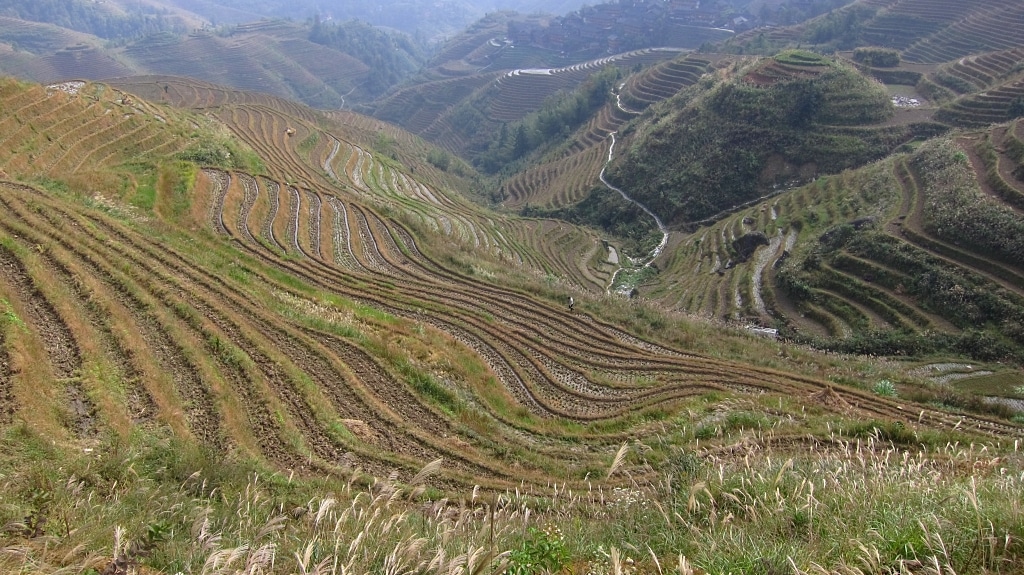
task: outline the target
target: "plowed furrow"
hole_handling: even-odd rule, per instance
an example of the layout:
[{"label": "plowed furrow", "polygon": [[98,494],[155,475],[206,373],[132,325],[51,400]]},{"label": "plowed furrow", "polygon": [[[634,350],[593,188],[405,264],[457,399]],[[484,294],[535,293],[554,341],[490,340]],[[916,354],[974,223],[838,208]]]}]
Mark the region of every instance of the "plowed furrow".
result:
[{"label": "plowed furrow", "polygon": [[[525,369],[533,376],[531,380],[538,386],[548,382],[557,390],[553,393],[564,393],[568,390],[559,386],[554,378],[545,376],[536,359],[531,359],[505,343],[510,334],[500,332],[496,329],[480,323],[474,314],[467,314],[461,309],[451,309],[450,313],[458,315],[460,319],[468,324],[476,324],[477,328],[488,335],[487,339],[495,341],[497,346],[502,349],[506,356],[517,358],[515,362]],[[443,305],[450,304],[452,300],[428,291],[421,291],[413,289],[407,284],[403,284],[403,294],[420,296],[425,301],[435,300]],[[555,408],[552,413],[571,418],[581,418],[581,414],[575,414],[562,408]],[[543,355],[544,352],[521,340],[517,343],[530,350],[532,355]],[[374,308],[383,306],[387,309],[394,309],[390,303],[375,298]],[[347,294],[355,299],[364,299],[366,295],[360,292]],[[568,400],[583,408],[587,405],[585,401]],[[410,312],[403,310],[395,310],[396,315],[408,316]],[[339,286],[335,284],[324,284],[327,289],[337,290]],[[322,272],[313,272],[309,277],[325,275],[327,269]],[[587,398],[587,400],[601,401],[606,398],[596,396]],[[586,419],[592,418],[587,415]]]},{"label": "plowed furrow", "polygon": [[[110,157],[114,151],[127,148],[126,142],[132,142],[137,134],[147,127],[143,122],[129,131],[125,131],[121,126],[117,126],[118,133],[117,137],[99,145],[88,144],[84,146],[86,151],[74,166],[61,163],[69,157],[64,155],[53,163],[47,171],[51,173],[57,173],[61,171],[73,173],[79,172],[91,158],[101,159]],[[91,165],[101,165],[98,161],[94,161]],[[132,149],[142,150],[133,144]]]},{"label": "plowed furrow", "polygon": [[5,149],[17,149],[19,144],[30,144],[27,140],[31,140],[34,136],[24,135],[24,131],[34,134],[43,129],[47,128],[45,116],[49,115],[52,119],[62,117],[60,111],[70,105],[73,99],[69,98],[55,105],[49,96],[40,97],[27,91],[26,95],[31,99],[27,105],[14,110],[7,108],[4,130],[0,136],[0,145]]},{"label": "plowed furrow", "polygon": [[324,170],[335,180],[340,180],[333,167],[333,162],[339,151],[341,146],[341,142],[333,136],[329,136],[333,143],[332,149],[325,160],[323,166]]},{"label": "plowed furrow", "polygon": [[[138,294],[131,280],[120,272],[113,271],[108,265],[66,234],[56,234],[47,231],[45,236],[37,236],[35,241],[53,241],[75,257],[77,261],[90,270],[93,276],[106,285],[114,298],[130,313],[135,321],[135,327],[149,345],[150,351],[158,360],[165,374],[170,374],[184,410],[186,422],[194,435],[206,444],[219,451],[226,449],[225,441],[221,432],[219,419],[209,390],[203,382],[198,370],[185,351],[185,347],[176,342],[156,312],[156,303]],[[0,198],[8,213],[19,218],[27,227],[18,231],[31,238],[32,230],[43,232],[51,227],[26,216],[25,211],[4,199]]]},{"label": "plowed furrow", "polygon": [[17,405],[13,390],[13,385],[11,380],[12,372],[10,366],[10,358],[6,346],[6,336],[2,329],[0,329],[0,425],[6,425],[12,423],[14,414],[17,410]]},{"label": "plowed furrow", "polygon": [[[510,329],[541,336],[544,348],[577,358],[579,364],[588,363],[599,363],[605,366],[614,365],[631,368],[649,367],[653,358],[638,359],[634,356],[625,355],[621,343],[614,346],[615,340],[609,339],[607,348],[596,346],[593,339],[587,341],[578,337],[579,330],[565,329],[562,324],[554,323],[552,317],[560,314],[554,311],[550,315],[526,313],[532,308],[525,303],[498,293],[498,298],[490,298],[476,290],[469,290],[465,284],[458,284],[441,277],[438,281],[451,299],[462,293],[472,293],[472,296],[459,300],[466,309],[498,315]],[[377,231],[379,236],[388,238],[392,250],[399,250],[381,222],[377,220],[381,227]],[[418,255],[412,239],[406,235],[405,245],[414,247],[410,250]],[[408,263],[408,259],[403,257],[403,262]],[[598,394],[594,388],[591,393]]]},{"label": "plowed furrow", "polygon": [[[248,422],[259,442],[259,447],[269,459],[285,467],[303,468],[303,459],[287,446],[281,435],[281,430],[256,386],[252,373],[239,362],[232,359],[222,342],[230,340],[258,364],[251,342],[241,341],[237,329],[214,311],[205,301],[165,277],[160,277],[142,265],[138,259],[131,258],[122,244],[97,245],[98,238],[93,237],[91,243],[78,236],[80,242],[89,243],[96,254],[110,262],[133,261],[132,272],[137,284],[148,291],[149,295],[173,310],[206,346],[208,355],[217,361],[220,373],[239,396],[246,409]],[[203,323],[189,309],[201,312],[217,329]],[[66,212],[59,215],[62,220],[70,221],[75,216]],[[160,285],[153,280],[163,280]]]},{"label": "plowed furrow", "polygon": [[80,378],[82,363],[79,347],[70,329],[51,303],[38,288],[18,257],[5,246],[0,246],[0,268],[4,281],[22,302],[29,317],[25,318],[26,323],[33,326],[39,335],[50,363],[52,372],[58,383],[66,386],[68,406],[73,417],[72,431],[81,437],[93,436],[97,433],[96,410],[84,389]]},{"label": "plowed furrow", "polygon": [[215,231],[226,236],[229,233],[224,223],[224,209],[225,199],[230,187],[230,175],[223,171],[206,169],[202,171],[210,181],[213,186],[211,206],[209,216],[209,220]]},{"label": "plowed furrow", "polygon": [[[504,468],[504,463],[494,456],[484,456],[467,447],[462,449],[455,445],[441,445],[438,440],[445,437],[457,437],[458,431],[448,422],[423,405],[420,400],[410,393],[406,385],[396,381],[380,366],[363,351],[331,335],[317,333],[316,337],[356,374],[361,383],[379,400],[395,411],[401,419],[391,423],[390,434],[395,434],[395,424],[416,426],[408,433],[416,438],[423,448],[420,458],[425,461],[427,457],[443,456],[468,477],[477,477],[497,479],[514,482],[526,479],[525,475],[517,477]],[[389,433],[389,427],[378,428],[378,433]]]},{"label": "plowed furrow", "polygon": [[535,399],[524,382],[508,361],[486,340],[464,329],[437,317],[427,316],[424,320],[440,331],[446,333],[464,345],[475,351],[515,400],[535,414],[540,415],[546,415],[551,413]]},{"label": "plowed furrow", "polygon": [[[591,403],[608,401],[614,398],[609,398],[600,392],[604,389],[589,385],[587,390],[598,394],[575,398],[570,397],[577,394],[571,389],[561,385],[558,378],[546,375],[540,364],[504,343],[498,345],[507,356],[518,358],[514,362],[532,376],[526,378],[538,385],[549,384],[546,393],[558,398],[559,405],[555,407],[548,406],[549,411],[555,414],[572,418],[592,419],[609,416],[606,408],[605,415],[599,415]],[[546,350],[532,347],[524,337],[519,343],[525,349],[530,349],[530,357],[545,357]],[[405,294],[414,293],[427,300],[436,299],[437,295],[427,292],[420,293],[405,282],[402,289]],[[489,331],[487,339],[503,343],[510,334],[491,331],[486,327],[480,327],[485,332]],[[648,388],[643,391],[643,396],[648,397],[656,393],[671,394],[677,391],[673,389],[652,391]],[[468,323],[475,323],[474,313],[463,317],[460,310],[451,311],[461,316],[462,320]],[[628,402],[634,401],[638,398],[634,396],[619,402],[618,411]],[[443,304],[450,304],[453,296],[450,291],[448,297],[438,300]],[[329,270],[315,272],[318,277],[329,275]],[[579,411],[570,411],[567,405],[575,405]],[[547,361],[549,365],[554,365],[554,360],[548,358],[539,361]],[[540,400],[545,404],[555,399]],[[516,387],[508,388],[515,394]],[[360,294],[353,294],[352,297],[359,298]],[[580,378],[574,379],[579,386]],[[398,315],[404,314],[399,310]]]},{"label": "plowed furrow", "polygon": [[[177,264],[164,262],[171,267],[173,277],[191,276],[193,290],[187,290],[180,296],[191,302],[244,349],[259,366],[269,381],[281,381],[285,378],[276,367],[281,362],[262,354],[254,338],[243,334],[206,301],[214,300],[221,306],[226,305],[239,314],[246,314],[249,322],[292,362],[303,366],[318,388],[328,392],[343,418],[369,421],[387,451],[415,457],[417,461],[409,469],[415,469],[426,461],[442,456],[469,477],[478,476],[511,479],[506,473],[498,473],[482,460],[476,462],[466,459],[465,454],[451,448],[439,449],[430,438],[455,432],[449,423],[427,409],[401,385],[392,379],[364,353],[325,334],[316,334],[316,340],[331,342],[329,349],[339,351],[344,364],[352,366],[359,378],[378,399],[368,399],[352,392],[352,384],[342,386],[337,383],[351,379],[335,369],[317,350],[283,328],[273,327],[257,315],[250,313],[241,295],[228,294],[206,282],[224,283],[212,277],[201,278],[182,261]],[[301,426],[307,434],[320,435],[309,413],[309,406],[287,385],[274,385],[275,389],[291,396],[287,401],[293,408],[293,417],[309,419]],[[122,256],[128,258],[137,252],[148,252],[153,261],[164,260],[162,256],[124,235],[120,235],[123,244],[135,246],[131,251],[123,250]],[[401,416],[379,419],[380,405],[375,401],[381,401]],[[174,281],[163,272],[152,268],[147,271],[169,283]],[[412,422],[419,428],[403,434],[395,431]],[[214,290],[219,293],[196,297],[199,290]],[[328,440],[322,436],[314,443],[323,449]],[[152,265],[143,260],[134,260],[138,266]],[[327,460],[338,460],[340,453],[336,453]],[[121,233],[111,228],[106,228],[113,233]]]},{"label": "plowed furrow", "polygon": [[[751,377],[755,377],[757,380],[757,373],[753,373],[752,372]],[[642,342],[638,342],[642,345],[646,344],[643,342]],[[359,299],[358,295],[355,295],[356,299]],[[762,386],[766,385],[762,383]],[[657,350],[656,346],[654,349]],[[623,337],[621,334],[620,337]],[[770,385],[769,388],[770,389],[771,389]]]},{"label": "plowed furrow", "polygon": [[[171,278],[157,274],[151,267],[149,273],[160,278],[169,290],[176,292],[179,304],[187,301],[207,320],[217,327],[219,332],[255,364],[257,373],[221,361],[222,372],[230,379],[233,391],[239,394],[249,413],[249,423],[254,429],[262,451],[268,459],[293,469],[306,467],[302,457],[287,442],[283,437],[284,430],[269,409],[267,399],[253,380],[261,376],[265,383],[287,407],[292,419],[303,433],[303,438],[317,456],[328,462],[337,461],[341,453],[316,423],[309,407],[294,387],[288,376],[282,372],[281,359],[272,359],[264,352],[256,338],[216,309],[200,291],[192,286],[176,285]],[[210,341],[210,330],[206,327],[202,334]],[[214,346],[209,351],[215,355],[219,350]]]},{"label": "plowed furrow", "polygon": [[[271,412],[270,407],[259,387],[259,377],[225,347],[224,342],[230,342],[255,363],[266,382],[277,390],[281,389],[282,376],[278,371],[279,362],[273,361],[262,354],[257,344],[243,332],[241,328],[222,314],[192,286],[182,284],[178,280],[158,272],[125,246],[138,246],[137,242],[125,235],[118,235],[119,242],[109,242],[102,246],[95,245],[103,240],[93,235],[89,227],[81,226],[92,237],[94,249],[109,261],[130,261],[138,284],[142,286],[156,299],[175,312],[205,345],[208,355],[216,360],[221,375],[227,379],[231,388],[239,397],[244,405],[248,422],[259,443],[259,447],[268,459],[288,468],[305,468],[304,459],[291,448],[283,437],[283,430]],[[71,220],[75,216],[65,212],[60,214],[63,219]],[[331,453],[327,460],[333,460],[338,453]],[[308,410],[298,409],[299,414],[306,415]],[[194,309],[199,315],[191,314],[188,309]],[[210,323],[202,322],[200,316]]]},{"label": "plowed furrow", "polygon": [[332,226],[334,253],[333,257],[335,264],[344,268],[353,269],[360,269],[361,267],[354,255],[352,250],[350,229],[348,219],[348,213],[343,202],[332,196],[327,199],[333,212]]},{"label": "plowed furrow", "polygon": [[[68,141],[75,142],[80,129],[83,134],[89,133],[89,129],[96,120],[97,113],[92,109],[98,104],[91,102],[86,106],[79,108],[77,112],[66,113],[63,111],[65,104],[58,105],[50,115],[55,118],[62,118],[54,124],[49,126],[40,121],[34,122],[34,129],[38,134],[33,142],[27,145],[39,150],[39,140],[45,137],[46,141],[44,148],[35,158],[33,165],[38,166],[40,172],[45,173],[52,167],[56,156],[62,153]],[[52,134],[60,134],[54,139]],[[87,120],[91,116],[93,120]]]},{"label": "plowed furrow", "polygon": [[[309,283],[327,290],[342,294],[352,299],[401,317],[423,319],[416,311],[397,308],[386,300],[376,295],[368,294],[364,291],[347,289],[343,287],[345,283],[339,284],[328,282],[318,274],[313,272],[307,272],[300,268],[267,255],[252,246],[245,246],[249,252],[266,264],[280,269],[301,278]],[[522,377],[517,380],[522,383]],[[514,385],[509,389],[515,389]]]},{"label": "plowed furrow", "polygon": [[255,179],[247,174],[239,173],[238,177],[243,187],[244,193],[244,198],[240,207],[238,223],[236,227],[244,237],[255,244],[256,241],[251,232],[249,225],[249,219],[259,194],[259,188]]},{"label": "plowed furrow", "polygon": [[[667,390],[660,401],[668,401],[675,397],[685,397],[715,389],[722,390],[724,385],[741,378],[750,381],[753,385],[748,386],[780,393],[809,393],[825,386],[820,382],[804,378],[790,379],[788,375],[769,373],[763,375],[759,372],[765,370],[740,370],[748,372],[745,376],[735,372],[736,367],[729,364],[706,359],[702,361],[710,366],[718,366],[722,373],[717,378],[722,384],[707,382],[688,383],[686,386]],[[384,300],[362,292],[348,292],[337,284],[325,283],[321,274],[301,270],[286,263],[265,256],[256,249],[248,250],[267,264],[279,267],[304,279],[313,285],[320,285],[326,289],[343,293],[354,300],[364,302],[398,316],[424,318],[414,312],[396,308]],[[906,419],[896,406],[880,406],[874,411],[901,419]],[[546,406],[545,411],[577,419],[590,419],[579,414],[559,413],[561,409]],[[680,372],[688,373],[693,371],[693,366],[684,360],[679,363]],[[506,346],[498,345],[502,352],[516,355],[517,351]],[[489,341],[501,341],[501,336],[493,337],[483,338]],[[630,406],[621,407],[620,413],[629,412]],[[436,317],[426,320],[435,325]],[[452,329],[445,329],[446,333],[452,333]],[[529,380],[520,376],[520,380]],[[508,388],[514,391],[514,385]]]},{"label": "plowed furrow", "polygon": [[428,289],[441,289],[451,297],[457,294],[467,293],[473,295],[461,301],[482,313],[492,314],[511,324],[513,328],[528,332],[544,332],[536,335],[546,335],[545,345],[591,351],[602,350],[613,354],[622,353],[622,342],[606,336],[598,329],[587,329],[582,336],[580,323],[571,316],[563,316],[562,311],[553,309],[547,306],[512,293],[493,289],[469,279],[453,277],[433,266],[425,267],[418,263],[421,255],[407,232],[403,243],[417,256],[415,264],[402,255],[390,234],[389,228],[377,219],[379,237],[384,238],[392,253],[397,253],[400,260],[392,263],[414,279],[421,280],[421,285]]},{"label": "plowed furrow", "polygon": [[308,211],[309,241],[312,256],[322,260],[321,245],[320,239],[321,235],[321,218],[322,202],[320,196],[316,193],[310,190],[304,190],[308,200]]},{"label": "plowed furrow", "polygon": [[46,251],[44,259],[64,284],[70,287],[79,301],[87,318],[99,336],[99,342],[104,354],[115,366],[121,376],[121,381],[125,388],[125,399],[127,403],[129,418],[135,423],[152,423],[156,410],[156,406],[153,398],[142,384],[143,375],[138,363],[138,359],[128,343],[114,333],[110,310],[100,303],[98,295],[93,287],[86,285],[83,274],[78,274],[50,253],[62,249],[54,247]]},{"label": "plowed furrow", "polygon": [[260,237],[272,246],[283,250],[283,246],[276,239],[273,228],[273,224],[277,217],[278,212],[280,208],[280,196],[279,198],[280,185],[276,182],[264,179],[262,181],[267,192],[267,195],[270,201],[270,207],[266,219],[261,223],[260,230]]},{"label": "plowed furrow", "polygon": [[397,271],[392,267],[382,255],[376,240],[370,228],[365,214],[361,208],[355,205],[349,205],[352,213],[356,220],[357,232],[362,248],[362,253],[364,265],[370,271],[390,275],[399,275]]},{"label": "plowed furrow", "polygon": [[546,327],[550,336],[549,340],[563,346],[596,351],[601,350],[615,354],[622,354],[624,343],[650,354],[684,357],[679,352],[646,342],[579,314],[563,315],[563,311],[527,298],[517,293],[488,285],[471,278],[452,275],[420,252],[410,234],[399,226],[393,226],[404,244],[414,255],[414,265],[438,283],[447,284],[446,289],[456,283],[461,291],[472,291],[478,301],[487,302],[487,307],[493,310],[500,310],[502,317],[522,317],[526,325]]},{"label": "plowed furrow", "polygon": [[[308,404],[295,389],[295,384],[288,375],[282,372],[282,365],[296,361],[305,365],[316,364],[315,357],[260,319],[258,315],[247,312],[244,303],[214,296],[198,295],[197,284],[191,283],[191,291],[179,285],[172,287],[201,311],[205,317],[217,325],[256,364],[262,375],[288,407],[289,415],[295,420],[318,457],[330,463],[342,462],[353,467],[357,466],[371,472],[387,475],[394,466],[384,466],[373,460],[372,453],[360,449],[358,445],[340,446],[329,438],[316,421]],[[364,418],[376,412],[359,401],[355,394],[347,393],[342,401],[335,402],[341,417],[351,419]],[[221,306],[227,304],[233,311],[246,314],[260,335],[248,335],[234,322],[230,321],[208,303],[206,299],[213,299]],[[318,389],[330,389],[340,387],[335,383],[345,379],[336,372],[326,377],[324,371],[312,370],[313,382]],[[408,452],[388,432],[394,427],[393,423],[380,425],[380,435],[389,441],[384,447],[396,453]],[[285,353],[289,359],[272,358],[262,351],[259,341],[268,338],[273,348]],[[151,251],[125,235],[120,235],[122,243],[134,246],[137,251],[153,256],[152,262],[164,257]],[[167,282],[175,283],[167,274],[154,270],[151,262],[133,260],[136,265],[145,266],[150,275],[160,276]],[[184,262],[181,267],[171,268],[176,277],[186,277],[195,274]],[[416,462],[406,462],[406,467],[413,469],[424,464],[421,460]],[[131,257],[130,252],[124,251],[122,255]],[[93,219],[95,223],[106,224],[100,220]],[[106,227],[113,233],[120,233],[112,228]],[[262,419],[258,423],[263,426]]]},{"label": "plowed furrow", "polygon": [[[365,211],[355,207],[362,215],[361,219],[366,221],[369,230],[372,235],[378,255],[392,265],[400,269],[410,266],[411,262],[399,248],[392,235],[388,227],[374,214]],[[381,252],[378,243],[384,245],[385,251]],[[387,253],[387,257],[383,256]]]},{"label": "plowed furrow", "polygon": [[286,224],[286,235],[289,251],[293,251],[294,254],[299,255],[304,253],[299,242],[299,223],[301,204],[301,198],[299,190],[291,186],[287,186],[288,208],[288,218]]}]

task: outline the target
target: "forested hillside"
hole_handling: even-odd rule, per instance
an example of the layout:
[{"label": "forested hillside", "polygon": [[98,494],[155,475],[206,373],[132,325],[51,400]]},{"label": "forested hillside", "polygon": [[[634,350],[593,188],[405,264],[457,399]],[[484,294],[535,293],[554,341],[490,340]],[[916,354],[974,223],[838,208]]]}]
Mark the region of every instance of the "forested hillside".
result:
[{"label": "forested hillside", "polygon": [[900,145],[934,128],[885,125],[895,110],[882,87],[844,63],[803,52],[789,52],[766,60],[738,61],[715,79],[698,85],[649,110],[633,132],[624,132],[625,150],[609,173],[612,183],[630,190],[633,197],[660,215],[666,223],[680,226],[706,219],[722,211],[797,182],[855,167],[885,156]]},{"label": "forested hillside", "polygon": [[189,30],[190,23],[167,10],[149,4],[129,3],[123,8],[111,3],[82,0],[33,0],[6,2],[0,5],[0,16],[16,18],[29,21],[49,24],[93,35],[110,40],[123,40],[163,32],[183,33]]},{"label": "forested hillside", "polygon": [[189,76],[299,100],[323,108],[336,108],[371,99],[416,72],[426,57],[417,44],[402,34],[384,31],[356,21],[339,24],[317,22],[262,21],[217,29],[189,30],[187,34],[172,30],[136,37],[122,38],[114,44],[106,43],[97,37],[75,33],[51,24],[38,24],[10,18],[0,18],[0,42],[7,41],[11,48],[0,61],[0,71],[36,81],[49,83],[71,79],[94,79],[151,74]]}]

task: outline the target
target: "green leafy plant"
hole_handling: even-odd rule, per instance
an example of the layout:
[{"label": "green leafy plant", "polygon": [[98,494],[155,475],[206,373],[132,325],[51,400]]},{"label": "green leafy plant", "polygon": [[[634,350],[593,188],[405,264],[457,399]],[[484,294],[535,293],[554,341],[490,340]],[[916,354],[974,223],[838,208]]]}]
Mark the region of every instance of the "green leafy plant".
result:
[{"label": "green leafy plant", "polygon": [[507,571],[508,575],[527,575],[547,573],[557,573],[568,565],[570,558],[570,553],[565,545],[563,536],[559,527],[547,526],[543,530],[532,527],[527,531],[527,536],[520,546],[512,551],[509,556],[510,565]]},{"label": "green leafy plant", "polygon": [[12,326],[23,331],[27,331],[24,321],[15,313],[9,302],[5,299],[0,298],[0,330],[6,326]]},{"label": "green leafy plant", "polygon": [[878,395],[886,397],[895,397],[897,394],[896,388],[894,383],[887,379],[882,379],[875,384],[872,388],[872,391]]}]

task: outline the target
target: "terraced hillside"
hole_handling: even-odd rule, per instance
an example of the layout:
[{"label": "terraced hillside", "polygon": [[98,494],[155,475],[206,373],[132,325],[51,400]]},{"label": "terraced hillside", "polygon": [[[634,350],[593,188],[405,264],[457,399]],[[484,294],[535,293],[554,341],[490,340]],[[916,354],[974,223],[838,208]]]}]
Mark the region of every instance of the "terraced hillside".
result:
[{"label": "terraced hillside", "polygon": [[[447,186],[456,181],[424,160],[429,152],[423,141],[402,130],[366,117],[346,112],[325,114],[262,95],[238,93],[237,103],[218,99],[231,97],[229,92],[209,90],[207,85],[180,79],[143,78],[116,84],[135,93],[160,93],[163,85],[173,86],[167,93],[182,95],[181,104],[214,112],[242,139],[250,142],[265,158],[268,175],[280,182],[291,182],[296,188],[339,187],[358,198],[390,212],[420,230],[438,233],[458,246],[495,265],[512,264],[525,267],[532,274],[557,274],[581,289],[604,289],[611,271],[602,257],[607,251],[595,232],[549,220],[525,220],[492,213],[481,213],[481,209]],[[415,174],[402,170],[396,162],[417,167]],[[465,192],[472,183],[463,181],[459,186]]]},{"label": "terraced hillside", "polygon": [[[40,181],[55,180],[105,187],[120,197],[129,187],[127,181],[148,177],[149,163],[153,157],[170,157],[197,142],[198,134],[188,134],[189,127],[179,122],[168,124],[168,112],[106,87],[73,82],[48,86],[28,85],[5,78],[0,85],[0,101],[4,107],[1,161],[5,173]],[[134,174],[130,168],[114,176],[110,168],[126,162],[140,167]]]},{"label": "terraced hillside", "polygon": [[628,192],[671,227],[681,228],[702,221],[821,174],[834,173],[884,157],[899,145],[944,131],[944,127],[928,120],[928,111],[923,115],[898,114],[883,86],[840,60],[802,51],[785,51],[771,58],[738,58],[701,86],[663,105],[653,107],[625,134],[624,153],[616,157],[609,169],[609,182]]},{"label": "terraced hillside", "polygon": [[1017,238],[1023,225],[1021,120],[929,144],[912,154],[899,155],[862,170],[825,178],[739,211],[691,236],[679,236],[658,265],[665,271],[646,294],[675,308],[703,314],[772,326],[806,338],[830,338],[837,349],[887,354],[942,350],[986,358],[1019,358],[1024,340],[1024,270]]},{"label": "terraced hillside", "polygon": [[655,103],[671,97],[684,88],[696,83],[702,75],[709,71],[709,65],[719,59],[719,55],[695,55],[691,54],[656,64],[638,74],[631,76],[619,89],[619,106],[631,110],[642,110]]},{"label": "terraced hillside", "polygon": [[[675,58],[681,51],[673,49],[648,49],[619,54],[572,65],[555,68],[519,68],[501,70],[502,63],[497,61],[485,67],[488,71],[410,85],[374,103],[372,115],[382,120],[399,125],[457,155],[465,156],[480,146],[479,135],[496,133],[503,124],[513,123],[540,109],[546,100],[559,93],[571,92],[604,68],[611,66],[624,71]],[[522,65],[525,50],[519,50],[507,65]]]},{"label": "terraced hillside", "polygon": [[68,80],[96,80],[148,74],[184,75],[246,90],[265,92],[323,108],[337,108],[374,97],[370,85],[371,67],[351,54],[311,40],[311,29],[308,25],[284,21],[262,21],[236,26],[218,32],[199,30],[185,36],[168,33],[153,34],[118,46],[104,45],[101,39],[84,34],[70,32],[59,27],[0,17],[0,41],[14,47],[0,63],[0,71],[33,81],[47,83]]},{"label": "terraced hillside", "polygon": [[580,128],[567,144],[547,155],[533,166],[516,174],[501,186],[499,193],[503,199],[502,205],[516,210],[529,205],[546,209],[559,209],[579,203],[600,184],[599,175],[611,156],[612,135],[640,113],[644,108],[674,95],[685,87],[693,84],[710,69],[711,58],[689,54],[654,65],[630,77],[616,89],[615,97],[602,107],[589,122]]},{"label": "terraced hillside", "polygon": [[1000,123],[1024,115],[1024,66],[1020,61],[1024,54],[1024,48],[1016,48],[961,58],[942,66],[921,81],[922,85],[943,102],[943,107],[936,115],[937,119],[953,125],[965,127],[983,127],[995,123]]},{"label": "terraced hillside", "polygon": [[938,65],[981,53],[1014,49],[1024,44],[1024,33],[1021,26],[1024,10],[1018,3],[995,0],[859,0],[844,7],[791,26],[753,29],[725,41],[722,45],[728,52],[770,54],[785,48],[816,46],[823,50],[850,49],[860,46],[880,46],[897,49],[905,62]]},{"label": "terraced hillside", "polygon": [[[766,393],[808,399],[826,388],[822,380],[647,341],[587,313],[573,312],[547,298],[574,292],[570,286],[586,276],[586,257],[567,260],[565,254],[581,248],[583,232],[557,222],[501,218],[474,209],[443,188],[383,158],[325,117],[319,125],[268,106],[227,102],[210,110],[263,158],[264,172],[208,167],[196,173],[186,198],[175,197],[177,187],[158,183],[154,206],[184,202],[176,213],[182,228],[152,211],[7,181],[0,186],[5,217],[0,224],[0,293],[15,324],[5,323],[4,413],[62,441],[89,441],[107,432],[124,433],[134,427],[175,434],[220,453],[249,454],[280,468],[308,472],[413,477],[427,462],[444,461],[437,486],[542,486],[553,480],[579,486],[588,474],[600,473],[623,439],[708,393],[729,397]],[[908,413],[895,403],[852,388],[834,388],[846,412],[928,426],[967,426],[984,435],[1021,432],[994,419],[928,410]],[[29,132],[42,134],[50,117],[69,123],[92,110],[97,121],[110,116],[95,104],[77,107],[38,88],[10,85],[3,98]],[[562,284],[545,297],[519,286],[544,285],[544,281],[509,283],[494,280],[532,274],[540,267]],[[34,139],[36,158],[61,157],[61,143]],[[131,165],[132,146],[112,146],[111,165]],[[446,247],[455,236],[470,259]],[[81,94],[105,93],[103,86],[86,85]],[[182,112],[162,110],[168,126]],[[124,138],[149,138],[123,128]],[[6,169],[26,169],[7,158]],[[637,465],[633,478],[649,472]]]}]

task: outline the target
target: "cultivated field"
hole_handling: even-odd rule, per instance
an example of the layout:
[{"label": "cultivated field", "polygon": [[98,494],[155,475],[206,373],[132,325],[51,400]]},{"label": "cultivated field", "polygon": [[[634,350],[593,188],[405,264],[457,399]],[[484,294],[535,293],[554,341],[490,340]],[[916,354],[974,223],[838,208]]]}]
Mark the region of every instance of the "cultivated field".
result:
[{"label": "cultivated field", "polygon": [[[876,359],[866,349],[840,356],[750,335],[719,321],[792,322],[786,329],[826,339],[895,326],[958,337],[962,345],[992,343],[965,335],[994,306],[1004,311],[1001,337],[1012,338],[1023,300],[1020,239],[1022,121],[959,135],[856,171],[825,178],[729,214],[689,235],[674,231],[638,301],[605,294],[616,270],[608,244],[594,231],[553,219],[515,217],[469,202],[476,181],[468,169],[443,171],[427,160],[437,150],[405,130],[348,112],[320,112],[264,94],[235,92],[202,82],[164,76],[44,87],[5,81],[0,89],[0,464],[3,493],[0,570],[15,572],[371,573],[598,572],[608,573],[795,572],[1015,572],[1022,556],[1020,421],[1012,412],[944,395],[950,381],[973,382],[980,395],[1019,401],[1011,367]],[[607,158],[608,137],[638,113],[624,99],[648,106],[697,81],[709,62],[689,55],[654,67],[618,88],[619,94],[548,164],[507,182],[507,198],[561,205],[577,199]],[[948,316],[939,296],[976,302],[976,316]],[[766,240],[741,261],[736,240],[756,231]],[[934,303],[907,293],[934,287]]]}]

